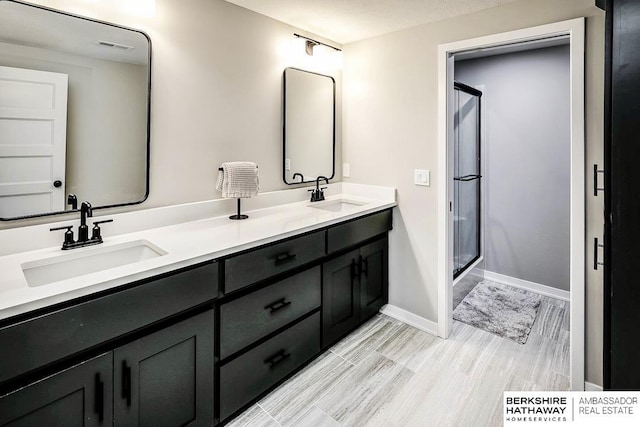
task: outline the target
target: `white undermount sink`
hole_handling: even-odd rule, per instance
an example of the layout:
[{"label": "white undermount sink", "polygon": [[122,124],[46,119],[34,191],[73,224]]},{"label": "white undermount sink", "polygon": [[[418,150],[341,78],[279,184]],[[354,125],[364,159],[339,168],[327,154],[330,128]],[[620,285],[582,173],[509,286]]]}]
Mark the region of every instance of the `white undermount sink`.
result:
[{"label": "white undermount sink", "polygon": [[165,251],[145,240],[138,240],[120,244],[80,249],[75,249],[66,254],[45,259],[28,262],[21,265],[28,286],[36,287],[101,271],[165,255]]},{"label": "white undermount sink", "polygon": [[315,202],[310,204],[309,206],[318,209],[334,212],[342,212],[350,210],[360,206],[363,206],[365,203],[356,202],[356,201],[341,199],[336,200],[331,200],[320,202]]}]

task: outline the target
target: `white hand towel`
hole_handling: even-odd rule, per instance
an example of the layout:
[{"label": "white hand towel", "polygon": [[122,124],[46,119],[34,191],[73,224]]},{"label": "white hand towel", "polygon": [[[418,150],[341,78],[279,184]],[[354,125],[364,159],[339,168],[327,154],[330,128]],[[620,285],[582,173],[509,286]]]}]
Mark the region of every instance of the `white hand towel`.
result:
[{"label": "white hand towel", "polygon": [[226,162],[221,165],[222,171],[218,171],[218,177],[216,185],[216,189],[222,192],[222,198],[249,198],[258,194],[259,189],[258,166],[253,162]]}]

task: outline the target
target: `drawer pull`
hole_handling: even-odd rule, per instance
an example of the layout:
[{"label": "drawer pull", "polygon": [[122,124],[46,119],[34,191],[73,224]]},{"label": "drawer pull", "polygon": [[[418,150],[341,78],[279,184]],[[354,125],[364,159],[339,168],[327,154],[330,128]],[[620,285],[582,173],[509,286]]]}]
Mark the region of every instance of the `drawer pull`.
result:
[{"label": "drawer pull", "polygon": [[365,277],[368,277],[368,262],[367,258],[366,258],[361,255],[360,256],[360,272],[362,275],[363,273]]},{"label": "drawer pull", "polygon": [[277,266],[295,259],[296,255],[288,252],[281,254],[277,255],[275,262],[276,267]]},{"label": "drawer pull", "polygon": [[278,311],[291,304],[291,301],[286,301],[285,297],[280,299],[264,307],[266,311],[267,310],[270,310],[271,315],[272,314]]},{"label": "drawer pull", "polygon": [[123,360],[122,365],[122,390],[121,397],[126,400],[127,406],[131,406],[131,367],[128,366],[125,360]]},{"label": "drawer pull", "polygon": [[265,362],[264,363],[268,365],[269,369],[273,368],[280,363],[287,359],[291,356],[291,353],[285,353],[287,352],[283,349],[278,352],[272,356],[263,361]]},{"label": "drawer pull", "polygon": [[361,264],[354,259],[352,259],[351,268],[351,280],[353,281],[357,279],[359,280],[362,273],[362,268]]},{"label": "drawer pull", "polygon": [[101,422],[104,420],[104,382],[101,381],[99,373],[95,373],[95,381],[94,404],[94,411],[98,416],[98,421]]}]

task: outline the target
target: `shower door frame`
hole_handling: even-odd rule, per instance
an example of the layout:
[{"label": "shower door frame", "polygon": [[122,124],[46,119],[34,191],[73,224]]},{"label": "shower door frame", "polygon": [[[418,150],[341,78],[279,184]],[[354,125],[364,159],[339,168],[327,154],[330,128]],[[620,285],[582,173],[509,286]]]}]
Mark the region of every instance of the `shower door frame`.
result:
[{"label": "shower door frame", "polygon": [[[477,97],[477,111],[476,132],[477,150],[478,154],[477,163],[477,172],[475,179],[482,179],[482,114],[482,91],[460,82],[454,80],[454,90],[459,90],[469,95]],[[482,211],[482,181],[478,181],[476,219],[476,225],[477,229],[476,238],[477,256],[464,265],[464,267],[457,271],[454,268],[453,277],[454,280],[471,269],[476,262],[481,259],[483,255],[482,250],[482,219],[481,215]],[[463,181],[464,176],[457,179]],[[455,175],[452,179],[456,180]]]},{"label": "shower door frame", "polygon": [[437,284],[438,288],[438,336],[446,339],[450,335],[453,322],[452,314],[453,254],[453,218],[450,201],[453,194],[452,175],[453,170],[452,145],[450,141],[452,137],[453,97],[454,54],[467,51],[486,48],[493,48],[563,36],[568,36],[570,47],[570,125],[571,132],[570,151],[570,292],[570,383],[572,390],[585,390],[585,312],[586,240],[585,155],[585,97],[584,92],[585,74],[585,17],[439,45],[438,52],[438,260]]}]

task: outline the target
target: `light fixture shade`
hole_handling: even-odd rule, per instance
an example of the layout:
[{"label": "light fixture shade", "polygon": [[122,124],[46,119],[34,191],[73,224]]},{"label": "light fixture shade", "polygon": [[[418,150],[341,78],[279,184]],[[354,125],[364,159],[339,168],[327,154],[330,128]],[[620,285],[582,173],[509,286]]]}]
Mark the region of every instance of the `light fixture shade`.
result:
[{"label": "light fixture shade", "polygon": [[330,74],[336,70],[342,68],[342,51],[338,49],[312,39],[294,33],[295,38],[291,41],[290,50],[287,55],[287,65],[295,67]]},{"label": "light fixture shade", "polygon": [[318,47],[323,47],[310,40],[305,40],[305,51],[307,55],[312,56],[314,55],[314,49]]}]

